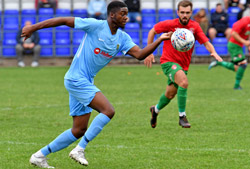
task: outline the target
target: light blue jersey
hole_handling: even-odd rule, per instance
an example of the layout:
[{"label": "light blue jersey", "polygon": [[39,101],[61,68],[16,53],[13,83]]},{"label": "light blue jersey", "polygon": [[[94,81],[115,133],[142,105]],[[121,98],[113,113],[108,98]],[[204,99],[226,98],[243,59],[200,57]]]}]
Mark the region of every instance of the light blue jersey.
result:
[{"label": "light blue jersey", "polygon": [[69,70],[68,71],[65,76],[65,79],[72,80],[79,80],[83,77],[87,78],[91,82],[93,82],[93,79],[99,71],[113,59],[119,52],[126,53],[136,44],[132,40],[128,34],[123,31],[118,29],[115,35],[112,35],[111,31],[108,24],[107,20],[98,20],[91,18],[81,19],[83,18],[75,17],[75,28],[78,29],[84,30],[86,33],[82,40],[82,41],[75,55]]},{"label": "light blue jersey", "polygon": [[105,20],[102,21],[91,18],[85,19],[79,18],[75,18],[75,28],[84,30],[86,32],[85,36],[84,36],[70,67],[64,78],[64,82],[65,86],[69,93],[69,98],[70,116],[80,116],[91,112],[92,108],[88,106],[96,95],[96,93],[100,91],[94,84],[94,78],[99,71],[106,65],[116,56],[118,52],[122,52],[125,54],[135,45],[131,39],[128,34],[118,29],[115,35],[112,35],[107,21]]}]

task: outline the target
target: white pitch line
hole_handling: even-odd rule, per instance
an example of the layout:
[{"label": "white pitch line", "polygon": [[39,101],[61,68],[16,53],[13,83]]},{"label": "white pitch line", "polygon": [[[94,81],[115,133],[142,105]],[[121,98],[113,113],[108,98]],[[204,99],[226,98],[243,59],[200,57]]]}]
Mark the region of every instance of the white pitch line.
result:
[{"label": "white pitch line", "polygon": [[[50,108],[65,107],[69,105],[41,105],[39,106],[29,106],[13,107],[0,107],[0,111],[6,111],[15,110],[30,109],[35,109]],[[141,101],[137,101],[139,102],[117,102],[111,103],[114,105],[132,104],[145,104],[145,102]]]},{"label": "white pitch line", "polygon": [[[30,109],[35,109],[50,108],[65,107],[69,105],[41,105],[39,106],[30,106],[14,107],[15,108],[11,107],[0,107],[0,111],[6,111],[15,110]],[[131,102],[126,102],[118,101],[120,102],[116,102],[110,103],[114,105],[119,105],[128,104],[132,105],[137,104],[135,105],[142,104],[144,105],[148,102],[143,101]],[[234,99],[230,99],[232,100],[228,100],[233,102],[237,100]],[[175,100],[171,101],[174,102],[178,102]],[[249,102],[250,102],[250,99],[246,100]]]},{"label": "white pitch line", "polygon": [[30,109],[36,109],[49,108],[53,108],[60,107],[69,106],[67,105],[43,105],[39,106],[29,106],[15,107],[4,107],[0,108],[0,111],[6,111],[7,109],[7,111],[11,110],[15,110]]},{"label": "white pitch line", "polygon": [[[231,152],[236,153],[234,152],[241,153],[243,152],[250,153],[250,150],[244,149],[233,149],[215,148],[188,148],[170,147],[162,147],[152,146],[154,147],[150,147],[150,149],[152,148],[155,150],[168,150],[185,151],[190,151],[207,152]],[[143,150],[149,148],[145,146],[134,146],[116,145],[89,145],[88,147],[100,148],[117,149],[141,149]],[[19,145],[33,145],[44,146],[44,144],[39,143],[25,142],[7,141],[0,141],[0,144]]]}]

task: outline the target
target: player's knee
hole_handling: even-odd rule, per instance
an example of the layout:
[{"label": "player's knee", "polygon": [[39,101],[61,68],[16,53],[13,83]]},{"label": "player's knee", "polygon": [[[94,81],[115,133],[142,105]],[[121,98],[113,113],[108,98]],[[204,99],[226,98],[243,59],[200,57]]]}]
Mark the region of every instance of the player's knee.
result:
[{"label": "player's knee", "polygon": [[115,114],[115,111],[113,107],[109,107],[109,108],[102,112],[102,113],[106,115],[111,119],[112,119]]},{"label": "player's knee", "polygon": [[184,88],[188,88],[188,81],[186,80],[182,80],[179,85],[180,87]]},{"label": "player's knee", "polygon": [[83,127],[85,126],[81,127],[76,127],[78,128],[74,127],[73,127],[71,131],[72,131],[73,135],[77,138],[78,138],[82,137],[85,133],[87,129],[87,127]]},{"label": "player's knee", "polygon": [[176,96],[174,95],[169,95],[171,96],[166,97],[171,100],[172,99]]},{"label": "player's knee", "polygon": [[170,99],[170,100],[174,98],[176,94],[177,93],[167,93],[166,98]]}]

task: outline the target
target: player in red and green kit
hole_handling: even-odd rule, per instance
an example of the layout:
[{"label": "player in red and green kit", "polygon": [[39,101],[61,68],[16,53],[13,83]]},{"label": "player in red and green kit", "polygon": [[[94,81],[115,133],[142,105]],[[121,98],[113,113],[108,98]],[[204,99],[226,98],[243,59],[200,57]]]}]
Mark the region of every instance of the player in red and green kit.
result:
[{"label": "player in red and green kit", "polygon": [[249,47],[250,45],[249,37],[250,33],[250,17],[248,16],[247,16],[234,23],[234,24],[232,28],[231,36],[228,43],[227,47],[231,57],[231,62],[222,61],[222,62],[215,61],[211,62],[208,69],[210,70],[211,68],[216,66],[219,65],[228,69],[236,72],[236,78],[234,88],[236,90],[240,90],[242,89],[240,85],[240,83],[243,77],[245,70],[247,66],[247,62],[243,49],[243,45]]},{"label": "player in red and green kit", "polygon": [[[161,96],[159,100],[157,105],[150,107],[151,117],[150,123],[152,128],[156,127],[157,118],[159,111],[169,104],[170,102],[175,96],[177,94],[178,107],[179,111],[179,125],[185,128],[190,128],[191,126],[188,121],[186,117],[186,111],[185,113],[186,105],[187,93],[188,83],[187,74],[191,60],[193,48],[186,52],[180,52],[174,49],[170,41],[165,41],[163,45],[163,51],[162,55],[160,59],[161,66],[164,73],[168,78],[166,90]],[[179,2],[177,12],[179,18],[176,19],[163,21],[158,23],[149,31],[148,38],[148,44],[152,43],[155,35],[165,32],[174,32],[178,28],[185,28],[193,32],[195,38],[200,44],[204,44],[206,48],[215,59],[219,61],[222,61],[221,57],[217,54],[213,46],[209,41],[209,40],[203,32],[201,28],[197,22],[190,20],[192,13],[192,2],[184,0]],[[154,55],[152,54],[145,59],[144,63],[147,67],[151,67],[154,60]]]}]

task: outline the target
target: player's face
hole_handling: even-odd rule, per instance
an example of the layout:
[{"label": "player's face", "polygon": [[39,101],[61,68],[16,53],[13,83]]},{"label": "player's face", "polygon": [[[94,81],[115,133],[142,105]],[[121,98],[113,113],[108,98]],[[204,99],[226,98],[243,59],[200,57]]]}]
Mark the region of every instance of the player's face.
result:
[{"label": "player's face", "polygon": [[191,17],[192,13],[191,6],[185,7],[180,6],[178,11],[177,13],[179,17],[179,20],[182,25],[187,25]]},{"label": "player's face", "polygon": [[117,24],[118,27],[123,28],[124,28],[128,20],[128,16],[127,18],[128,12],[128,8],[126,7],[122,7],[124,8],[120,8],[120,10],[115,13],[115,16],[113,21]]}]

